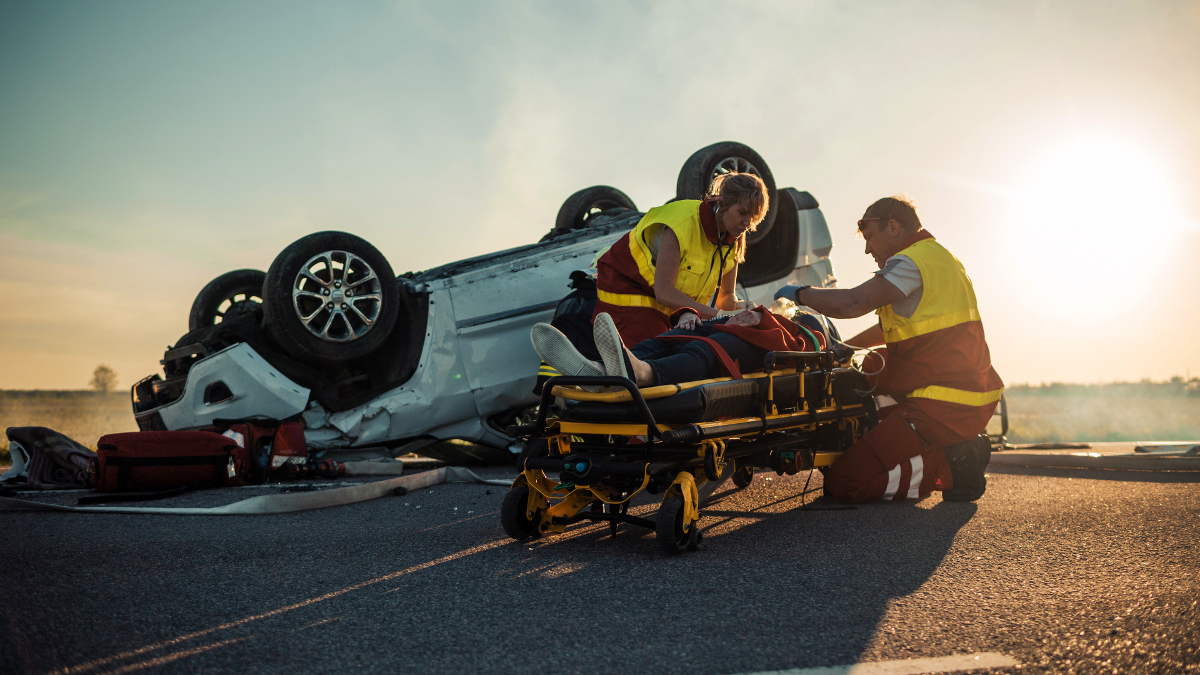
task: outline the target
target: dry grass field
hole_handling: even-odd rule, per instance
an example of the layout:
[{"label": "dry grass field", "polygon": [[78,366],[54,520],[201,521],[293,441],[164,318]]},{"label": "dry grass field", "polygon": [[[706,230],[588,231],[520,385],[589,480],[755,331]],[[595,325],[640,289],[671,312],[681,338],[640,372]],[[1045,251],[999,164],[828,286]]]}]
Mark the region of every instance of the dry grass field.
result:
[{"label": "dry grass field", "polygon": [[[54,429],[93,449],[103,434],[138,430],[133,416],[128,392],[115,392],[103,395],[88,391],[0,391],[0,427],[40,426]],[[0,463],[7,464],[8,439],[0,439],[0,447],[3,451]]]},{"label": "dry grass field", "polygon": [[[1167,441],[1200,440],[1200,396],[1148,398],[1139,397],[1077,396],[1055,397],[1014,395],[1007,398],[1009,410],[1009,442],[1015,443],[1114,441]],[[999,417],[989,427],[989,432],[999,433]]]},{"label": "dry grass field", "polygon": [[[1012,387],[1008,396],[1010,423],[1008,438],[1011,443],[1110,441],[1147,441],[1200,440],[1200,396],[1188,395],[1181,389],[1171,388],[1162,383],[1149,388],[1132,385],[1083,386],[1058,388]],[[119,392],[103,396],[87,391],[0,391],[0,426],[43,426],[57,430],[85,445],[94,448],[100,436],[109,433],[137,430],[127,393]],[[7,438],[0,440],[0,465],[8,463]],[[999,431],[998,416],[988,430],[994,433]]]}]

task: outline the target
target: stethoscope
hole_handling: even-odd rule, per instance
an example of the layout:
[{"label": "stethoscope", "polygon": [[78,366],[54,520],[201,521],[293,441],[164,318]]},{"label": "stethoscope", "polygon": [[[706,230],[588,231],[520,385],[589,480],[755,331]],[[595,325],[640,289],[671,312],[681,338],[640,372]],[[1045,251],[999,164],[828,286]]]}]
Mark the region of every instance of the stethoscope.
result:
[{"label": "stethoscope", "polygon": [[717,287],[708,306],[715,308],[715,303],[719,294],[720,288],[720,274],[723,274],[724,269],[728,256],[732,251],[734,244],[732,243],[725,245],[725,252],[721,253],[722,249],[721,238],[721,230],[719,218],[720,204],[714,204],[713,209],[714,221],[718,234],[718,240],[717,247],[710,258],[710,272],[712,267],[712,259],[720,255],[720,260],[719,275]]}]

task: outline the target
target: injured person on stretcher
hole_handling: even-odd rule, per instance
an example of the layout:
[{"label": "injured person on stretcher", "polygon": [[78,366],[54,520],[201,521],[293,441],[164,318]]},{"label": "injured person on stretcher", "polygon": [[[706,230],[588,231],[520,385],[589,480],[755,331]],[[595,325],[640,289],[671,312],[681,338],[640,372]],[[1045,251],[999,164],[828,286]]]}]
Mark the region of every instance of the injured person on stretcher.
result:
[{"label": "injured person on stretcher", "polygon": [[603,362],[589,361],[563,333],[546,323],[536,324],[531,332],[531,339],[536,350],[545,362],[564,375],[627,377],[640,387],[692,382],[726,376],[740,378],[742,372],[761,370],[767,353],[771,351],[817,351],[825,349],[825,335],[818,329],[808,329],[759,306],[730,316],[692,323],[693,329],[677,328],[629,347],[623,344],[613,319],[606,313],[597,314],[593,326],[595,343]]}]

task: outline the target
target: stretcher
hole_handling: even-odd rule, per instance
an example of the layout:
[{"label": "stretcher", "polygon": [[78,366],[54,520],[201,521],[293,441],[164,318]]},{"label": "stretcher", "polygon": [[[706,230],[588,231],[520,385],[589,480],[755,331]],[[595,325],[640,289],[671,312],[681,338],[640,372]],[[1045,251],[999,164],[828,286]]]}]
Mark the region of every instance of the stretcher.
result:
[{"label": "stretcher", "polygon": [[[501,507],[501,522],[507,534],[518,541],[563,532],[568,526],[583,521],[608,522],[613,536],[622,522],[655,530],[658,543],[669,554],[700,548],[700,486],[730,478],[739,489],[750,486],[755,470],[772,470],[781,475],[827,467],[877,422],[875,401],[864,373],[849,360],[839,362],[832,351],[767,353],[762,371],[745,375],[743,379],[722,378],[639,389],[629,378],[561,376],[546,381],[535,422],[508,427],[510,437],[544,441],[542,456],[528,456]],[[642,492],[664,495],[654,520],[628,514],[631,499]],[[588,385],[608,388],[597,393],[582,390]]]}]

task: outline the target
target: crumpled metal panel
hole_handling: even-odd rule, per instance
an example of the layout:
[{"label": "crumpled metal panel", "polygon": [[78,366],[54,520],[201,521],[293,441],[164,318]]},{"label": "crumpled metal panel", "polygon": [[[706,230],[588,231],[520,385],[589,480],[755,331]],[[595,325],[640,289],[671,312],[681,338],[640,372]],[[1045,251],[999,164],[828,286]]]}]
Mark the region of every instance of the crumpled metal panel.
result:
[{"label": "crumpled metal panel", "polygon": [[328,426],[340,431],[351,445],[360,446],[376,444],[433,433],[437,428],[459,425],[466,421],[472,435],[480,435],[478,416],[464,367],[460,359],[451,300],[443,282],[436,281],[429,284],[430,297],[427,332],[417,370],[409,381],[364,405],[328,416]]},{"label": "crumpled metal panel", "polygon": [[[549,321],[559,300],[569,292],[569,275],[575,270],[587,268],[597,251],[610,246],[624,231],[581,241],[542,258],[529,260],[517,265],[484,269],[453,278],[449,286],[453,302],[460,352],[475,400],[477,416],[484,417],[519,406],[537,404],[532,389],[536,381],[539,359],[530,342],[529,333],[534,324]],[[490,434],[480,442],[493,443],[498,441]]]},{"label": "crumpled metal panel", "polygon": [[[209,356],[195,363],[188,373],[183,395],[177,400],[149,412],[157,412],[168,430],[191,429],[210,425],[216,418],[237,419],[261,416],[277,419],[285,419],[303,411],[309,397],[309,389],[300,386],[282,374],[245,343],[239,343]],[[221,381],[234,395],[228,400],[207,404],[203,400],[206,387]]]}]

